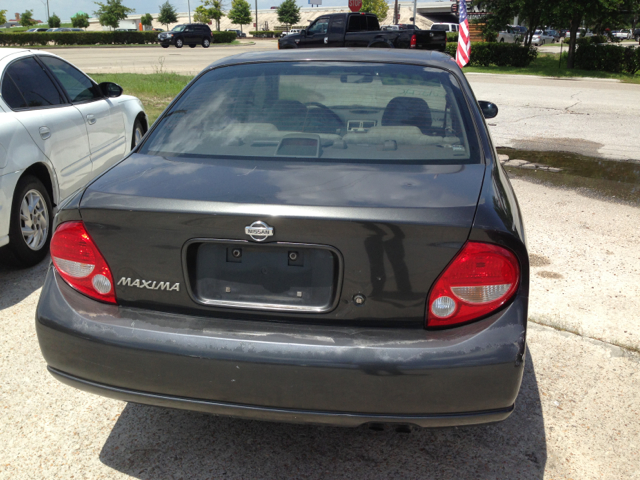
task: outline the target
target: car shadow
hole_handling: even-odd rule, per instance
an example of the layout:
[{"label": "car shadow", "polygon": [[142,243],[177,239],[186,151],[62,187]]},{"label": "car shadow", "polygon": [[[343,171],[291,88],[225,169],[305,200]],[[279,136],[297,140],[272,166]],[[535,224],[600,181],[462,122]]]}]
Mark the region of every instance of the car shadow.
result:
[{"label": "car shadow", "polygon": [[41,288],[44,282],[50,261],[50,257],[48,254],[45,259],[33,267],[25,268],[16,267],[7,262],[4,262],[0,256],[0,312],[4,309],[8,308],[17,304],[29,296],[35,291]]},{"label": "car shadow", "polygon": [[545,432],[541,403],[532,358],[527,351],[525,373],[515,412],[504,422],[491,425],[435,429],[414,429],[409,433],[401,433],[389,427],[382,431],[375,431],[365,426],[357,428],[342,428],[272,423],[225,418],[190,412],[131,404],[125,407],[102,449],[100,459],[104,464],[118,471],[140,479],[181,478],[198,479],[221,478],[328,478],[347,477],[371,480],[377,478],[478,478],[543,479],[547,457]]}]

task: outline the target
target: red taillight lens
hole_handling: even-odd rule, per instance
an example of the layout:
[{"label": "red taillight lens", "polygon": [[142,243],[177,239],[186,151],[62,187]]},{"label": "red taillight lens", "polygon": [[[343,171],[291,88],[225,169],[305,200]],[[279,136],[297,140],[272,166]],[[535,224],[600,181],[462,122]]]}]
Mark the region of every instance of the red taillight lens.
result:
[{"label": "red taillight lens", "polygon": [[410,48],[416,48],[417,42],[417,37],[414,33],[411,38],[410,44]]},{"label": "red taillight lens", "polygon": [[94,299],[109,303],[116,303],[113,278],[110,268],[86,230],[82,222],[73,221],[63,223],[58,226],[52,238],[50,250],[54,266],[66,282],[80,292]]},{"label": "red taillight lens", "polygon": [[462,249],[437,280],[429,296],[427,307],[427,327],[433,327],[454,325],[477,319],[490,313],[504,304],[511,298],[518,288],[520,276],[519,262],[511,251],[496,245],[477,242],[467,242]]}]

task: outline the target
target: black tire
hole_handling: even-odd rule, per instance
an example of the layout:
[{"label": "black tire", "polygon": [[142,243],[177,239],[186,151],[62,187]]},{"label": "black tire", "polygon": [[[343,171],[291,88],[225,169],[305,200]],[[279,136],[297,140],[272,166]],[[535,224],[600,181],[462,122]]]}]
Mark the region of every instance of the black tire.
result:
[{"label": "black tire", "polygon": [[[45,258],[49,251],[49,247],[52,234],[52,222],[53,220],[51,200],[49,194],[41,181],[37,178],[30,175],[26,175],[19,180],[14,193],[11,209],[11,218],[9,234],[9,243],[5,249],[8,253],[7,258],[10,262],[20,266],[29,267],[37,264]],[[43,208],[46,209],[46,230],[44,242],[40,243],[33,248],[28,245],[22,231],[23,223],[21,216],[21,209],[23,201],[27,195],[32,192],[36,192],[44,203]],[[41,230],[39,224],[31,224]]]},{"label": "black tire", "polygon": [[202,42],[202,46],[205,48],[209,48],[210,44],[210,39],[206,38],[204,38]]},{"label": "black tire", "polygon": [[184,43],[182,42],[184,41],[180,38],[179,38],[175,40],[175,44],[176,48],[182,48]]},{"label": "black tire", "polygon": [[164,48],[168,48],[170,46],[168,45],[161,45],[163,49]]},{"label": "black tire", "polygon": [[190,44],[189,46],[190,48],[194,48],[197,46],[194,44]]},{"label": "black tire", "polygon": [[132,137],[132,143],[131,148],[132,150],[137,146],[144,135],[145,134],[145,130],[143,125],[141,121],[137,119],[134,124],[133,132]]}]

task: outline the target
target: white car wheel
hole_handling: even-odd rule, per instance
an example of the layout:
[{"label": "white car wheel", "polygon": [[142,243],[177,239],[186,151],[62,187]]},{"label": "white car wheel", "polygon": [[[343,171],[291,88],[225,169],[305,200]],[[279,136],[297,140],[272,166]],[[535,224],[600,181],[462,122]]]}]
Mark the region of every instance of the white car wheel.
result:
[{"label": "white car wheel", "polygon": [[50,198],[48,193],[42,182],[34,176],[27,175],[19,180],[14,193],[11,211],[11,219],[9,235],[10,239],[10,244],[6,247],[10,255],[9,260],[23,266],[32,266],[42,261],[47,254],[51,233],[52,209]]}]

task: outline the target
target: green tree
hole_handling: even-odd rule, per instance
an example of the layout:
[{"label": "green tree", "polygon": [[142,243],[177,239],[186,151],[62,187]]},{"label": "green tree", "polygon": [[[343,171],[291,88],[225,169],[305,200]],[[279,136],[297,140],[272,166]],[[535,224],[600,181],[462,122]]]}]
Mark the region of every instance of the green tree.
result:
[{"label": "green tree", "polygon": [[223,4],[222,0],[203,0],[202,4],[208,10],[208,14],[210,19],[214,19],[216,21],[216,25],[217,31],[220,31],[220,19],[225,15],[223,11]]},{"label": "green tree", "polygon": [[7,22],[6,15],[7,10],[0,10],[0,25],[4,25]]},{"label": "green tree", "polygon": [[386,18],[388,13],[389,7],[385,0],[362,0],[362,5],[361,12],[371,13],[375,14],[380,21],[382,21]]},{"label": "green tree", "polygon": [[73,27],[76,28],[85,28],[85,29],[89,27],[89,15],[85,13],[77,13],[75,16],[71,17],[71,22]]},{"label": "green tree", "polygon": [[298,7],[295,0],[284,0],[277,9],[277,14],[279,22],[289,26],[289,28],[293,25],[297,24],[300,20],[300,7]]},{"label": "green tree", "polygon": [[25,12],[20,15],[20,25],[24,27],[29,27],[35,24],[36,23],[33,19],[33,10],[26,10]]},{"label": "green tree", "polygon": [[54,13],[49,17],[48,24],[49,28],[59,28],[61,24],[61,21],[59,17]]},{"label": "green tree", "polygon": [[252,20],[251,9],[249,3],[245,0],[232,0],[232,4],[231,9],[228,14],[228,17],[233,23],[241,26],[241,32],[242,30],[242,26],[245,25],[250,24]]},{"label": "green tree", "polygon": [[134,12],[134,10],[123,5],[121,0],[107,0],[106,3],[94,2],[100,8],[93,13],[99,19],[99,23],[104,26],[107,26],[113,29],[118,28],[120,20],[126,19],[128,14]]},{"label": "green tree", "polygon": [[144,26],[152,27],[153,18],[151,14],[147,13],[141,17],[141,24]]},{"label": "green tree", "polygon": [[210,20],[209,11],[210,10],[201,5],[196,8],[193,16],[194,22],[199,23],[208,24]]},{"label": "green tree", "polygon": [[620,10],[624,0],[564,0],[555,6],[554,11],[558,24],[564,23],[569,25],[570,35],[567,68],[572,69],[574,68],[577,33],[583,21],[590,26],[597,18]]},{"label": "green tree", "polygon": [[166,26],[168,31],[168,25],[172,23],[177,23],[177,13],[175,8],[168,0],[158,8],[160,9],[159,13],[158,18],[159,23]]}]

